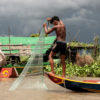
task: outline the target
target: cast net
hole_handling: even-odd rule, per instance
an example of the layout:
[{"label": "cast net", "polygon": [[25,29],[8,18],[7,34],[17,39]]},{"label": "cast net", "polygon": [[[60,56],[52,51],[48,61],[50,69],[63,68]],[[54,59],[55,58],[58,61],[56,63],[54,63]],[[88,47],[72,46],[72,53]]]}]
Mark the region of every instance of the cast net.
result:
[{"label": "cast net", "polygon": [[44,47],[44,43],[45,37],[44,30],[42,29],[39,39],[37,43],[32,51],[32,53],[29,59],[28,60],[28,61],[19,77],[16,79],[12,85],[9,90],[22,89],[47,89],[47,88],[44,82],[44,77],[43,73],[44,75],[43,68],[43,57]]}]

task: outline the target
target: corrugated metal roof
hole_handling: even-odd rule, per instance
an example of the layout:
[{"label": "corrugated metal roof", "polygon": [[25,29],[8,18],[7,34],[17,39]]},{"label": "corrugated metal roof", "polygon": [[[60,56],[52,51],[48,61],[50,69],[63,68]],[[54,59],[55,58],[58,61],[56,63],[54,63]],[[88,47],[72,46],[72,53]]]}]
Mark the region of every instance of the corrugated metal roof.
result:
[{"label": "corrugated metal roof", "polygon": [[[39,38],[40,37],[10,37],[10,44],[15,45],[21,45],[19,44],[26,45],[32,45],[31,48],[34,48],[34,44],[36,44]],[[45,44],[52,44],[54,40],[56,37],[54,36],[48,36],[50,37],[45,37]],[[0,37],[0,44],[5,45],[9,44],[9,37]],[[15,50],[13,51],[12,49],[11,53],[18,53],[19,51],[20,50]],[[2,49],[6,49],[9,47],[2,47]],[[9,53],[9,51],[2,51],[5,53]],[[45,47],[46,48],[50,47],[50,45],[49,45]],[[45,50],[46,50],[47,49],[45,49]]]},{"label": "corrugated metal roof", "polygon": [[[32,44],[36,44],[39,38],[37,37],[10,37],[10,43],[13,44],[29,44],[27,45]],[[0,37],[0,43],[3,45],[9,44],[9,37]],[[45,37],[45,41],[46,45],[48,42],[49,44],[53,42],[56,37],[54,36],[48,36],[50,37]]]}]

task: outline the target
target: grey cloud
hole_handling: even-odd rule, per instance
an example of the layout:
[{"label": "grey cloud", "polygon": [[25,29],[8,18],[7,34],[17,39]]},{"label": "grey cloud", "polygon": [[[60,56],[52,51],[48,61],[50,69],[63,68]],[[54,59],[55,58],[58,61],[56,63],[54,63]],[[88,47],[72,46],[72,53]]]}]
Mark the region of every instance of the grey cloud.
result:
[{"label": "grey cloud", "polygon": [[12,35],[18,35],[27,36],[31,33],[37,33],[40,28],[47,17],[50,17],[56,15],[60,17],[64,22],[66,24],[67,30],[68,31],[72,30],[71,31],[72,33],[76,33],[79,29],[80,31],[79,37],[80,35],[81,40],[85,40],[81,38],[82,37],[83,37],[88,40],[87,37],[85,38],[86,35],[89,35],[94,33],[95,32],[99,35],[100,35],[99,31],[100,21],[100,16],[99,12],[100,6],[100,0],[1,0],[0,3],[0,34],[3,35],[7,34],[8,32],[8,26],[10,26],[11,27]]}]

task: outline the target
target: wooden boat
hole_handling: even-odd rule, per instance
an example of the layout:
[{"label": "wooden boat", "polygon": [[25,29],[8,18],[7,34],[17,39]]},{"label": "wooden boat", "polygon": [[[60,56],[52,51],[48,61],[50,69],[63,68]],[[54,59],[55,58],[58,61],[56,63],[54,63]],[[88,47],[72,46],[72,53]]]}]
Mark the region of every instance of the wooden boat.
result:
[{"label": "wooden boat", "polygon": [[61,78],[63,77],[54,76],[47,72],[46,73],[46,74],[50,80],[59,85],[67,89],[68,89],[79,92],[100,92],[100,80],[90,80],[78,81],[69,79]]}]

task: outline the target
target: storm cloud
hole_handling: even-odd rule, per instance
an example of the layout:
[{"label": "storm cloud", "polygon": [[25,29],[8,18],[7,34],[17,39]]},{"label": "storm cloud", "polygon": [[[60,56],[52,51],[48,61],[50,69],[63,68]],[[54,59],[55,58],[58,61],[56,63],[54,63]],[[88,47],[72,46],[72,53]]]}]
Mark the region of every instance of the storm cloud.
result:
[{"label": "storm cloud", "polygon": [[[51,17],[55,15],[60,17],[63,22],[65,23],[67,31],[67,35],[66,40],[70,41],[69,40],[70,37],[72,41],[74,39],[76,40],[86,42],[91,42],[93,39],[94,33],[100,36],[100,15],[99,11],[100,7],[100,0],[0,0],[0,35],[3,36],[7,36],[8,34],[8,27],[10,27],[11,31],[11,35],[16,36],[28,36],[32,33],[38,33],[40,28],[41,28],[43,23],[45,22],[47,17]],[[76,38],[73,38],[74,37]]]}]

